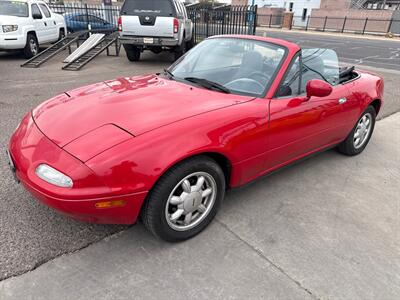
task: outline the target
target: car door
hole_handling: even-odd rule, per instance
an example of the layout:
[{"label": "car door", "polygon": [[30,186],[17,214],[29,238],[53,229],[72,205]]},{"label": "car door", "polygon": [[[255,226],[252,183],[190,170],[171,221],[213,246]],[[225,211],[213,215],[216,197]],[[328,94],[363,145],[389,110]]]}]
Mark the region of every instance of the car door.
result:
[{"label": "car door", "polygon": [[347,125],[342,118],[344,109],[343,102],[348,93],[348,89],[342,85],[335,85],[330,95],[326,97],[312,97],[308,99],[305,92],[307,81],[314,79],[324,79],[323,71],[319,71],[316,69],[323,69],[322,60],[317,59],[317,62],[311,68],[313,71],[305,67],[304,58],[299,52],[292,62],[286,73],[284,78],[274,98],[270,100],[269,108],[270,120],[268,139],[268,154],[266,162],[266,169],[272,169],[293,161],[317,150],[340,142],[343,138],[343,134]]},{"label": "car door", "polygon": [[192,33],[191,24],[191,20],[188,18],[186,9],[183,3],[179,2],[183,16],[183,25],[184,27],[186,40],[190,40],[191,38]]},{"label": "car door", "polygon": [[46,42],[46,38],[47,32],[46,34],[47,27],[46,29],[47,24],[45,20],[44,21],[43,16],[37,4],[31,4],[31,13],[35,30],[35,31],[39,44],[45,42]]},{"label": "car door", "polygon": [[39,7],[41,11],[44,16],[44,20],[47,26],[46,27],[46,35],[47,41],[51,41],[52,42],[57,40],[59,36],[59,34],[56,22],[54,16],[49,9],[46,4],[42,3],[39,3]]}]

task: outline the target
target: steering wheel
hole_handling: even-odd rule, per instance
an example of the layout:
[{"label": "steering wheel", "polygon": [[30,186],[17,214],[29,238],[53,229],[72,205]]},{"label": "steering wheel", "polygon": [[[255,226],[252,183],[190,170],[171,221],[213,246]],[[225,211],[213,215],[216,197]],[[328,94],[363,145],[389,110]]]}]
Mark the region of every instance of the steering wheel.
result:
[{"label": "steering wheel", "polygon": [[260,94],[264,91],[265,87],[260,83],[256,80],[248,78],[240,78],[232,81],[224,85],[228,88],[234,90],[245,92]]},{"label": "steering wheel", "polygon": [[263,83],[265,84],[270,81],[270,76],[269,76],[262,72],[258,71],[254,71],[247,76],[247,77],[251,79],[255,80],[261,84]]}]

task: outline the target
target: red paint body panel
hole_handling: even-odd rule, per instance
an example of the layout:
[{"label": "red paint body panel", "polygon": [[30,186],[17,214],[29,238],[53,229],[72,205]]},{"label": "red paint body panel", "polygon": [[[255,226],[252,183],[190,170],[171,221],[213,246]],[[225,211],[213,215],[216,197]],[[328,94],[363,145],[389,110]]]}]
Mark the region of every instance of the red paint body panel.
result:
[{"label": "red paint body panel", "polygon": [[252,97],[226,95],[190,86],[182,83],[161,78],[155,75],[150,75],[142,77],[122,78],[108,81],[102,84],[96,84],[67,93],[72,97],[58,96],[44,103],[33,111],[35,121],[40,129],[53,141],[58,145],[62,147],[77,138],[105,124],[114,124],[128,131],[136,136],[159,127],[202,113],[252,99]]},{"label": "red paint body panel", "polygon": [[[297,45],[284,41],[260,37],[232,36],[276,43],[288,47],[287,56],[264,99],[216,92],[151,75],[141,77],[123,78],[83,87],[55,97],[44,103],[27,115],[11,138],[9,149],[17,169],[17,176],[28,190],[39,200],[69,216],[82,220],[100,223],[134,223],[148,192],[162,175],[173,165],[191,156],[211,153],[225,157],[231,167],[229,187],[240,186],[262,175],[312,153],[341,142],[349,133],[360,115],[373,100],[383,98],[383,80],[373,74],[361,73],[359,78],[343,85],[335,86],[328,97],[298,97],[274,99],[273,96],[291,60],[300,49]],[[36,167],[43,162],[72,178],[73,188],[59,188],[44,181],[34,174]],[[125,200],[126,206],[107,209],[95,209],[95,202],[109,200]],[[342,97],[347,97],[347,102],[339,106],[338,101]]]},{"label": "red paint body panel", "polygon": [[[63,147],[64,150],[73,155],[83,162],[87,161],[98,154],[108,149],[133,137],[134,136],[125,131],[111,124],[106,124],[91,131],[84,135],[83,135],[72,141]],[[82,151],[83,148],[86,151]]]}]

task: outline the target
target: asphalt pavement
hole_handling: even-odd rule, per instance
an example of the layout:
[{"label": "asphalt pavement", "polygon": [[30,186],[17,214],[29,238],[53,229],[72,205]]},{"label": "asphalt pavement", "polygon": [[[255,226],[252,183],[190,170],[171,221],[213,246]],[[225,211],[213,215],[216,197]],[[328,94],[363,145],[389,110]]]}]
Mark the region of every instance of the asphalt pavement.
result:
[{"label": "asphalt pavement", "polygon": [[225,199],[222,209],[211,226],[194,239],[179,244],[169,244],[153,238],[140,224],[75,253],[64,255],[45,264],[30,272],[0,282],[0,296],[1,300],[38,299],[374,299],[400,299],[400,221],[399,217],[400,151],[400,112],[378,122],[371,142],[361,155],[354,157],[346,157],[334,151],[329,151],[259,181],[243,189],[230,191]]},{"label": "asphalt pavement", "polygon": [[345,63],[400,71],[400,38],[391,39],[385,38],[380,38],[364,36],[346,36],[338,34],[319,34],[312,31],[309,32],[299,31],[277,30],[273,29],[263,28],[258,30],[257,34],[262,35],[265,33],[271,37],[284,39],[298,44],[303,47],[312,48],[327,48],[334,49],[338,54],[341,61]]},{"label": "asphalt pavement", "polygon": [[[25,60],[16,55],[0,55],[0,242],[0,281],[0,299],[49,298],[87,298],[91,296],[114,299],[130,295],[146,298],[164,297],[223,298],[243,298],[247,295],[257,298],[284,298],[399,299],[400,250],[399,201],[395,195],[399,193],[399,115],[394,115],[379,122],[373,139],[365,152],[360,156],[350,159],[330,151],[264,179],[242,190],[230,192],[218,217],[211,227],[197,238],[177,245],[171,245],[156,240],[139,224],[132,227],[95,225],[77,222],[62,216],[40,204],[11,179],[4,152],[11,134],[25,113],[43,101],[57,94],[83,85],[117,77],[159,72],[172,62],[172,54],[145,55],[140,63],[129,63],[122,53],[120,58],[101,56],[79,72],[61,71],[61,59],[56,59],[38,69],[25,69],[17,67]],[[381,74],[385,80],[385,105],[379,118],[389,116],[400,110],[399,70],[387,65],[378,65],[368,59],[360,62],[366,69]],[[342,60],[348,59],[347,55],[336,48]]]}]

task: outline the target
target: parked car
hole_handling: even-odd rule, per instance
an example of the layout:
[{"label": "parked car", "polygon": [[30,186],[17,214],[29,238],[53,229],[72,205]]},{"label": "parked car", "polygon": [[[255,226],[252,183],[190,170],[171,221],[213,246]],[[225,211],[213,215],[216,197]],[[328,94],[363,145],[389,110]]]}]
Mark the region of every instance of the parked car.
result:
[{"label": "parked car", "polygon": [[225,35],[210,38],[202,42],[173,64],[165,73],[112,80],[91,85],[61,94],[45,102],[26,115],[12,136],[8,149],[10,165],[16,177],[39,200],[65,214],[81,220],[99,223],[133,224],[140,215],[146,227],[155,235],[169,241],[181,241],[196,235],[210,223],[221,206],[226,189],[239,187],[261,176],[319,151],[336,147],[340,153],[351,156],[361,153],[367,145],[374,129],[375,119],[383,103],[383,78],[351,68],[339,69],[336,53],[329,49],[308,49],[302,51],[298,45],[283,40],[254,36]]},{"label": "parked car", "polygon": [[70,33],[78,31],[88,30],[88,26],[90,23],[90,29],[98,31],[117,31],[117,26],[97,16],[89,14],[81,13],[68,13],[63,15],[66,23],[67,29]]},{"label": "parked car", "polygon": [[175,60],[183,54],[194,45],[193,25],[192,22],[188,17],[186,9],[183,3],[178,0],[155,0],[151,1],[145,0],[126,0],[123,4],[118,22],[118,26],[120,33],[120,40],[130,61],[139,61],[141,52],[148,49],[154,53],[159,53],[166,50],[175,52]]},{"label": "parked car", "polygon": [[55,42],[63,38],[66,33],[66,28],[64,20],[62,16],[52,12],[45,2],[34,0],[0,0],[0,50],[12,50],[21,49],[27,58],[32,57],[38,53],[41,44]]}]

